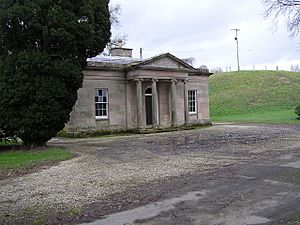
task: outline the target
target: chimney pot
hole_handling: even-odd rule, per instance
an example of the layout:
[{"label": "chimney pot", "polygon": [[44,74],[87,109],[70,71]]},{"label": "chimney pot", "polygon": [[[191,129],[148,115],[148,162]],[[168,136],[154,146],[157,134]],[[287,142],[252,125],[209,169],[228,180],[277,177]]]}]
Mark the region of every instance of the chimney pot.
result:
[{"label": "chimney pot", "polygon": [[118,39],[117,44],[118,49],[119,48],[123,48],[123,43],[122,39]]}]

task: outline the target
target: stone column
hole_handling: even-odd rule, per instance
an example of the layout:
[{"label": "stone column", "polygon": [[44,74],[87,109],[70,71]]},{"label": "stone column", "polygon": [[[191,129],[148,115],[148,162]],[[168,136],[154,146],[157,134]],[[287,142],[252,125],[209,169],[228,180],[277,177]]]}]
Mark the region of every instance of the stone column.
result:
[{"label": "stone column", "polygon": [[152,113],[153,127],[156,128],[158,127],[158,98],[157,85],[157,81],[156,79],[152,79]]},{"label": "stone column", "polygon": [[185,121],[185,125],[188,125],[189,123],[189,116],[188,101],[188,80],[186,80],[188,79],[184,80],[184,109]]},{"label": "stone column", "polygon": [[137,106],[137,128],[139,129],[143,127],[142,112],[142,100],[143,96],[142,91],[142,79],[138,79],[134,80],[136,81],[136,91],[137,103],[136,108]]},{"label": "stone column", "polygon": [[176,85],[177,81],[175,80],[171,80],[171,112],[172,126],[176,126],[177,124],[177,117],[176,100]]}]

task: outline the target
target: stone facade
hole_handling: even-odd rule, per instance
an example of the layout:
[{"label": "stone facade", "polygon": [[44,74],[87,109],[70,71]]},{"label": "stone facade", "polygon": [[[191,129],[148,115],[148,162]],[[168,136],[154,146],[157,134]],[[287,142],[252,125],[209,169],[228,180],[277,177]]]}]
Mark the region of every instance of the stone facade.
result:
[{"label": "stone facade", "polygon": [[78,92],[78,99],[70,116],[70,120],[66,128],[71,131],[112,130],[118,130],[156,128],[163,128],[173,126],[196,124],[206,124],[210,123],[209,109],[208,84],[208,79],[211,74],[208,71],[198,70],[172,55],[167,53],[145,60],[136,60],[129,57],[96,57],[88,60],[88,65],[84,73],[84,80],[82,88]]}]

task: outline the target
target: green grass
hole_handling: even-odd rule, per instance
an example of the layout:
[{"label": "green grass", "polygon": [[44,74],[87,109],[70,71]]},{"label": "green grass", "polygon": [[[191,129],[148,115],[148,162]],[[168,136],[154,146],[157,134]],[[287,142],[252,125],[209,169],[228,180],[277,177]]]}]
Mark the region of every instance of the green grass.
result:
[{"label": "green grass", "polygon": [[241,71],[239,72],[233,72],[216,74],[210,77],[209,85],[210,97],[211,116],[213,121],[218,121],[247,122],[270,123],[276,123],[299,124],[299,120],[296,120],[297,116],[294,112],[294,108],[297,103],[300,102],[300,73],[289,72],[285,71]]},{"label": "green grass", "polygon": [[280,110],[282,111],[261,112],[256,112],[245,114],[226,115],[224,116],[215,116],[211,119],[215,122],[235,122],[256,123],[277,124],[299,124],[300,126],[300,119],[297,119],[297,117],[292,110]]},{"label": "green grass", "polygon": [[63,149],[57,148],[51,148],[47,149],[38,151],[14,151],[0,152],[0,172],[9,169],[23,169],[30,168],[34,166],[43,164],[51,162],[60,161],[69,159],[73,157],[73,154]]}]

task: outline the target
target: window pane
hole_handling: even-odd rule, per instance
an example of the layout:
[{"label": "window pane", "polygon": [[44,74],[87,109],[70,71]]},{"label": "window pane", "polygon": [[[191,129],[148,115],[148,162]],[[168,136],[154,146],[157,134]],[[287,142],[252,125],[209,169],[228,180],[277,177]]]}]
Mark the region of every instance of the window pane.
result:
[{"label": "window pane", "polygon": [[95,100],[95,116],[98,117],[107,117],[108,115],[108,90],[106,89],[96,89]]},{"label": "window pane", "polygon": [[194,113],[196,112],[196,91],[194,90],[189,90],[188,93],[188,108],[189,112]]},{"label": "window pane", "polygon": [[102,109],[106,109],[106,104],[104,103],[100,103],[100,108]]}]

